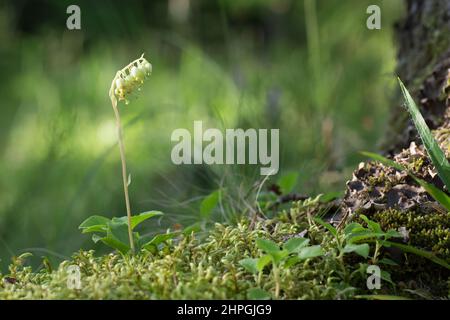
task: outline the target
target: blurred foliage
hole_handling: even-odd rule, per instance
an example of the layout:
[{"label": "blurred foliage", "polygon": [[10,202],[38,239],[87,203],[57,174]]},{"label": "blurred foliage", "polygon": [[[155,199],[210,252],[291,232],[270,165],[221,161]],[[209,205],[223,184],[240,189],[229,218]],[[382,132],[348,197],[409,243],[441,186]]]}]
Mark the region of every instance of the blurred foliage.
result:
[{"label": "blurred foliage", "polygon": [[[82,30],[72,31],[66,29],[66,7],[74,1],[12,1],[0,4],[0,70],[2,78],[0,120],[0,255],[2,268],[9,262],[9,257],[29,250],[52,260],[61,258],[79,248],[90,248],[90,241],[78,234],[77,225],[90,215],[122,216],[125,212],[120,173],[120,163],[114,128],[114,117],[108,97],[108,89],[116,71],[143,52],[153,65],[153,75],[145,85],[140,98],[121,108],[124,121],[128,164],[132,177],[130,192],[134,212],[162,209],[167,215],[153,227],[169,227],[175,223],[186,225],[201,219],[199,207],[201,199],[220,185],[232,187],[238,197],[260,178],[256,166],[175,166],[170,162],[171,132],[178,127],[192,129],[194,120],[202,120],[208,127],[227,128],[280,128],[280,172],[298,172],[300,192],[307,194],[341,189],[352,168],[360,159],[354,152],[375,144],[382,135],[394,83],[395,51],[391,25],[402,15],[402,1],[323,1],[263,0],[241,1],[160,0],[156,1],[76,1],[81,8]],[[379,4],[382,11],[382,30],[371,31],[366,28],[366,9],[369,4]],[[231,211],[239,211],[239,206],[231,206]]]}]

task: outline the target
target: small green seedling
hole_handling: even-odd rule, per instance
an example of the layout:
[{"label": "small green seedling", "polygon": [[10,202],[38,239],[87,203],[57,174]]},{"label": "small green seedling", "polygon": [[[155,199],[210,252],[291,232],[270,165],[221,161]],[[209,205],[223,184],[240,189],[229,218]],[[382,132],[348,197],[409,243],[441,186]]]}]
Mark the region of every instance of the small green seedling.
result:
[{"label": "small green seedling", "polygon": [[[320,245],[309,246],[309,239],[296,237],[288,240],[281,247],[271,240],[263,239],[256,239],[256,246],[266,254],[258,258],[250,258],[242,259],[239,263],[248,271],[258,276],[257,284],[260,285],[262,273],[265,267],[271,264],[275,285],[275,298],[279,298],[280,287],[279,268],[283,267],[287,268],[298,262],[323,255],[323,252]],[[249,296],[255,298],[264,296],[261,289],[254,288],[249,292]]]},{"label": "small green seedling", "polygon": [[[117,250],[124,255],[130,252],[133,248],[129,245],[128,238],[128,229],[134,230],[138,225],[147,220],[154,217],[159,217],[163,215],[163,213],[156,211],[148,211],[132,217],[130,226],[127,215],[119,218],[115,217],[111,219],[97,215],[92,216],[85,220],[79,227],[82,231],[82,233],[94,233],[92,240],[96,243],[99,241],[110,247]],[[180,233],[174,232],[156,235],[150,240],[140,236],[138,232],[133,232],[134,248],[141,249],[146,249],[154,252],[160,244],[173,238]]]},{"label": "small green seedling", "polygon": [[[391,245],[387,243],[387,239],[403,237],[400,233],[394,230],[383,231],[378,223],[370,220],[362,214],[358,216],[367,224],[367,228],[357,222],[349,223],[343,230],[339,230],[330,224],[316,217],[314,221],[326,228],[334,237],[336,241],[338,253],[337,258],[341,265],[345,280],[348,280],[348,276],[346,272],[345,264],[343,259],[344,255],[354,253],[370,261],[373,265],[378,264],[397,265],[397,263],[387,258],[380,259],[380,252],[383,246],[388,247]],[[382,279],[392,284],[391,275],[386,271],[382,270],[380,275]],[[367,263],[360,263],[360,273],[364,274],[370,264]],[[374,242],[375,246],[372,257],[370,254],[371,249],[370,245]]]}]

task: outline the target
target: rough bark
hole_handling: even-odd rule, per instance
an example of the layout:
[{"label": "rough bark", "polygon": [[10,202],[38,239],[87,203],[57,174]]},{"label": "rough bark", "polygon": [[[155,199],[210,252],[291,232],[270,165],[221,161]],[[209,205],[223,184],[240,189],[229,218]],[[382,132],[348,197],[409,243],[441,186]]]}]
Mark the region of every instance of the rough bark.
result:
[{"label": "rough bark", "polygon": [[[450,0],[433,0],[429,1],[409,0],[407,4],[406,17],[396,25],[396,43],[398,47],[398,58],[397,73],[421,106],[425,117],[431,127],[436,128],[442,124],[448,103],[445,99],[444,87],[448,87],[447,79],[450,54]],[[401,95],[397,95],[397,104],[393,109],[384,149],[393,152],[398,151],[406,147],[416,138],[414,129],[407,114],[401,106],[402,102]]]},{"label": "rough bark", "polygon": [[[410,91],[428,123],[448,157],[450,148],[450,0],[438,0],[434,1],[408,0],[406,17],[396,25],[396,42],[398,46],[398,60],[397,73]],[[406,174],[373,162],[361,163],[347,184],[347,189],[342,204],[342,215],[339,220],[343,225],[356,211],[370,214],[386,210],[413,211],[422,213],[439,212],[439,205]],[[413,169],[417,175],[445,189],[424,151],[421,142],[405,108],[399,91],[392,112],[390,127],[384,147],[386,154],[397,161]]]}]

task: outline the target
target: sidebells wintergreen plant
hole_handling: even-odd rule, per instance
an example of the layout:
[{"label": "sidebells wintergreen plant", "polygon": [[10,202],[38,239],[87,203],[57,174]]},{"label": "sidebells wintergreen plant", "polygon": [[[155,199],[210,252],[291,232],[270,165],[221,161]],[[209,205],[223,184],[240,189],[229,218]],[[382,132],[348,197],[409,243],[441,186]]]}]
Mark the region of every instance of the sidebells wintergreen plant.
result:
[{"label": "sidebells wintergreen plant", "polygon": [[95,215],[90,217],[83,221],[79,227],[83,233],[94,233],[92,240],[96,243],[100,241],[106,245],[115,249],[124,255],[135,252],[136,250],[145,249],[151,252],[155,252],[170,240],[181,233],[189,234],[195,231],[195,226],[186,227],[183,231],[171,232],[168,231],[164,234],[157,234],[151,239],[146,236],[140,236],[138,232],[133,231],[139,224],[151,218],[164,215],[158,211],[149,211],[133,216],[131,214],[131,208],[128,191],[129,179],[127,173],[124,142],[123,141],[122,128],[118,106],[118,101],[125,101],[127,104],[129,96],[139,91],[146,78],[151,74],[152,68],[151,64],[141,55],[141,56],[117,72],[112,82],[109,94],[116,119],[119,148],[121,157],[123,185],[125,198],[127,215],[119,218],[115,217],[111,219],[103,216]]},{"label": "sidebells wintergreen plant", "polygon": [[116,121],[118,140],[122,166],[122,173],[124,193],[126,205],[128,224],[128,235],[131,251],[135,252],[131,222],[131,208],[128,191],[129,179],[127,175],[127,171],[125,153],[120,115],[118,108],[118,101],[124,101],[128,104],[127,98],[132,94],[139,90],[144,81],[152,72],[152,65],[143,57],[144,53],[139,58],[133,61],[125,67],[117,72],[113,80],[109,91],[109,95],[115,115]]},{"label": "sidebells wintergreen plant", "polygon": [[120,218],[114,217],[111,219],[97,215],[92,216],[85,220],[78,228],[82,230],[82,233],[93,233],[92,240],[96,243],[100,241],[106,245],[117,250],[124,255],[128,253],[131,249],[131,245],[127,244],[128,232],[128,227],[130,227],[133,232],[133,247],[139,249],[145,249],[151,252],[157,251],[159,246],[164,243],[177,236],[180,232],[168,232],[164,234],[158,234],[150,239],[145,236],[141,237],[139,233],[133,230],[141,223],[153,217],[159,217],[163,215],[163,213],[158,211],[149,211],[133,216],[129,221],[127,216],[119,217]]}]

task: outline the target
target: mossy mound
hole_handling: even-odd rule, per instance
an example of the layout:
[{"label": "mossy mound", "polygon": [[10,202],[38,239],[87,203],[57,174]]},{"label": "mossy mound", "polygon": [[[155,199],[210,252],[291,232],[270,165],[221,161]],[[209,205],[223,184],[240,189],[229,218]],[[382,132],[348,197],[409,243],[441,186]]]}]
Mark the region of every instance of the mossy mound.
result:
[{"label": "mossy mound", "polygon": [[[343,220],[348,222],[362,213],[377,222],[385,229],[404,229],[409,235],[408,243],[430,251],[446,260],[450,259],[450,214],[438,203],[405,171],[400,171],[375,161],[362,163],[353,174],[352,180],[347,183],[347,188],[343,203]],[[409,148],[404,149],[393,157],[394,161],[409,169],[414,175],[436,186],[444,191],[448,191],[437,174],[422,145],[411,142]],[[434,133],[440,145],[449,157],[448,140],[449,132],[441,130]]]},{"label": "mossy mound", "polygon": [[[259,237],[279,240],[299,234],[299,225],[270,221],[257,222],[253,231],[249,230],[249,221],[244,221],[236,226],[215,225],[206,239],[201,240],[193,236],[185,237],[155,254],[144,251],[133,257],[122,257],[116,253],[94,258],[94,251],[81,251],[74,254],[72,261],[63,261],[57,270],[51,272],[44,270],[34,274],[29,267],[21,267],[19,261],[12,265],[8,277],[3,276],[0,286],[0,299],[243,299],[247,298],[247,290],[256,286],[254,276],[243,269],[239,264],[240,260],[247,257],[254,257],[260,255],[254,241]],[[292,299],[303,298],[317,299],[347,297],[345,293],[334,287],[329,279],[333,266],[325,266],[330,262],[317,260],[281,272],[282,284],[282,298]],[[77,265],[81,268],[82,290],[71,290],[66,286],[68,265]],[[270,271],[262,275],[262,288],[273,292],[274,285]]]},{"label": "mossy mound", "polygon": [[[262,255],[255,243],[258,238],[270,239],[280,244],[293,237],[307,237],[311,244],[320,244],[325,255],[305,260],[279,270],[280,290],[279,299],[353,299],[359,295],[378,294],[399,295],[414,298],[444,296],[448,295],[447,284],[444,280],[444,287],[432,288],[433,281],[419,281],[412,287],[406,278],[401,278],[403,265],[389,267],[394,285],[383,281],[381,289],[374,291],[368,290],[366,286],[367,273],[361,267],[367,260],[355,255],[350,255],[345,259],[339,258],[336,242],[329,232],[311,222],[311,215],[314,208],[298,202],[290,211],[282,213],[273,219],[262,219],[256,222],[245,219],[235,226],[215,224],[204,238],[194,234],[172,240],[157,253],[143,251],[133,257],[124,257],[118,254],[112,254],[96,257],[93,251],[80,251],[74,254],[70,261],[63,261],[56,270],[44,269],[33,272],[31,268],[26,266],[24,259],[14,259],[8,275],[0,275],[0,299],[243,299],[250,298],[249,289],[260,288],[275,298],[274,294],[276,285],[271,267],[266,267],[260,276],[251,274],[240,265],[239,261],[245,258],[256,258]],[[71,264],[78,266],[81,272],[81,289],[69,289],[67,284],[68,276],[68,268]],[[413,291],[402,289],[418,289]]]},{"label": "mossy mound", "polygon": [[407,212],[403,212],[395,210],[389,210],[375,213],[371,218],[380,223],[383,229],[395,229],[404,228],[408,231],[409,244],[431,251],[440,257],[446,260],[450,260],[450,213],[443,212],[423,213],[411,211]]}]

